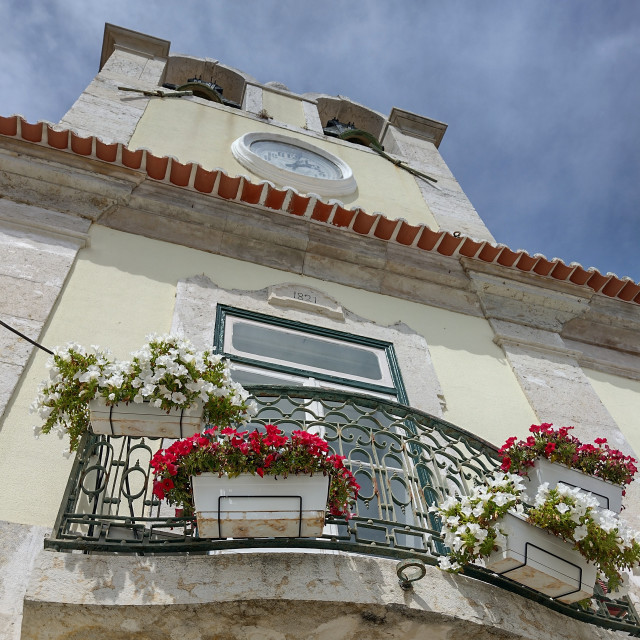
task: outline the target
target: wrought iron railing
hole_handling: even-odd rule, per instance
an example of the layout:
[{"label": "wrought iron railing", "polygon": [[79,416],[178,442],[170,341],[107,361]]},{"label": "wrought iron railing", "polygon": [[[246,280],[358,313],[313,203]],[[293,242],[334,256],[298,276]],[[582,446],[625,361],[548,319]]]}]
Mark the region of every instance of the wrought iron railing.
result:
[{"label": "wrought iron railing", "polygon": [[[451,495],[465,495],[499,466],[496,449],[478,437],[440,419],[397,403],[366,396],[312,388],[259,386],[249,388],[260,407],[253,425],[276,424],[287,432],[298,428],[322,434],[335,452],[343,455],[362,488],[352,519],[329,517],[322,538],[252,539],[199,539],[193,519],[183,517],[153,496],[150,460],[154,452],[168,443],[160,439],[88,435],[82,441],[54,528],[44,546],[56,550],[81,550],[87,553],[195,554],[227,549],[272,547],[332,549],[434,564],[445,551],[437,520],[427,509]],[[561,603],[479,567],[467,567],[464,573],[520,594],[573,617],[640,636],[640,620],[627,598],[610,602],[601,593],[587,610]]]}]

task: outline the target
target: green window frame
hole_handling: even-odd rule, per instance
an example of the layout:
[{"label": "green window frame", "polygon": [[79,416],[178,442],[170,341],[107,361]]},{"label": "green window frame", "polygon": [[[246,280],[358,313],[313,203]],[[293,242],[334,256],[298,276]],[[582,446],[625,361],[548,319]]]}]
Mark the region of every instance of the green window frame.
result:
[{"label": "green window frame", "polygon": [[[367,393],[391,395],[401,404],[409,404],[393,344],[389,342],[292,320],[268,315],[231,306],[217,304],[214,338],[214,351],[226,357],[233,363],[243,364],[253,367],[307,378],[311,377],[317,380],[353,388]],[[376,384],[343,376],[338,374],[331,374],[315,370],[311,371],[300,366],[278,363],[268,363],[262,360],[232,353],[225,351],[225,331],[230,317],[235,319],[246,320],[270,327],[292,331],[298,334],[307,334],[374,350],[381,354],[388,369],[390,384]]]}]

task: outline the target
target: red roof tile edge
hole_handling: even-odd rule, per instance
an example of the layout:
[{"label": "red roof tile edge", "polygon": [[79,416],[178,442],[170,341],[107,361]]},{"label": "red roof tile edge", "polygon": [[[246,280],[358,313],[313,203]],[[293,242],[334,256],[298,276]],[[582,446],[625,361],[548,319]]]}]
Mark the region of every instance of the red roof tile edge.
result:
[{"label": "red roof tile edge", "polygon": [[44,121],[32,125],[17,115],[0,117],[0,135],[24,140],[30,143],[121,166],[146,173],[151,179],[253,206],[264,207],[290,215],[311,219],[321,224],[345,227],[356,233],[388,242],[392,242],[447,256],[459,256],[533,274],[543,278],[566,282],[578,287],[590,289],[607,297],[640,305],[640,285],[629,278],[619,278],[614,274],[603,274],[594,268],[586,270],[579,264],[566,265],[561,259],[548,260],[539,254],[532,256],[523,250],[513,251],[508,247],[445,231],[434,231],[426,225],[413,226],[401,218],[393,220],[378,213],[372,215],[358,208],[348,210],[339,203],[328,204],[311,195],[303,195],[292,189],[280,189],[268,182],[253,183],[243,176],[231,177],[220,169],[209,171],[195,163],[183,164],[173,157],[156,157],[147,149],[130,150],[122,143],[105,143],[96,136],[82,137],[74,132]]}]

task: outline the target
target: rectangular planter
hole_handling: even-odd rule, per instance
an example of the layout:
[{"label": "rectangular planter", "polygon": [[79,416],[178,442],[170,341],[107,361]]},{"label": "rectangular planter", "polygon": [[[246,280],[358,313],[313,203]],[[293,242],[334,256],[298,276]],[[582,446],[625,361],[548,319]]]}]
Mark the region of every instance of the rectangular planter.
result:
[{"label": "rectangular planter", "polygon": [[518,516],[507,514],[500,524],[500,528],[507,536],[507,548],[492,553],[487,560],[486,566],[496,573],[502,575],[542,593],[566,603],[572,603],[592,596],[597,573],[595,565],[587,562],[579,552],[574,550],[571,544],[527,522]]},{"label": "rectangular planter", "polygon": [[204,538],[302,537],[317,537],[322,534],[329,487],[329,477],[319,474],[313,476],[301,475],[291,475],[286,478],[269,476],[262,478],[256,475],[244,474],[234,478],[207,473],[192,477],[192,484],[199,537]]},{"label": "rectangular planter", "polygon": [[547,481],[550,488],[555,488],[558,483],[562,483],[572,488],[577,487],[592,494],[598,500],[601,508],[608,509],[616,513],[620,513],[622,506],[622,495],[623,487],[557,463],[553,463],[544,458],[539,458],[528,472],[528,477],[523,477],[526,492],[532,501],[540,485]]},{"label": "rectangular planter", "polygon": [[140,437],[153,437],[176,438],[188,437],[201,430],[202,422],[202,410],[200,404],[187,410],[173,410],[169,413],[148,403],[106,406],[97,400],[92,400],[90,404],[90,414],[91,426],[94,433],[112,435],[124,435]]}]

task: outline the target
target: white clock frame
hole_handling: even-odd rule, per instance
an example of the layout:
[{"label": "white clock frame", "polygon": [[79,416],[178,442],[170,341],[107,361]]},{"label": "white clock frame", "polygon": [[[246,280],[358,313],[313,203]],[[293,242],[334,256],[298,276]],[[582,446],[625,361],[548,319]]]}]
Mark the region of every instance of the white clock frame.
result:
[{"label": "white clock frame", "polygon": [[[336,156],[316,146],[299,139],[280,134],[260,132],[252,132],[243,135],[233,142],[231,146],[232,153],[238,162],[255,174],[282,186],[291,186],[304,193],[314,193],[321,196],[343,196],[352,194],[358,188],[352,170],[348,164]],[[320,156],[337,166],[343,177],[339,179],[330,179],[307,176],[278,167],[257,155],[250,148],[253,143],[262,140],[282,143],[304,149]]]}]

